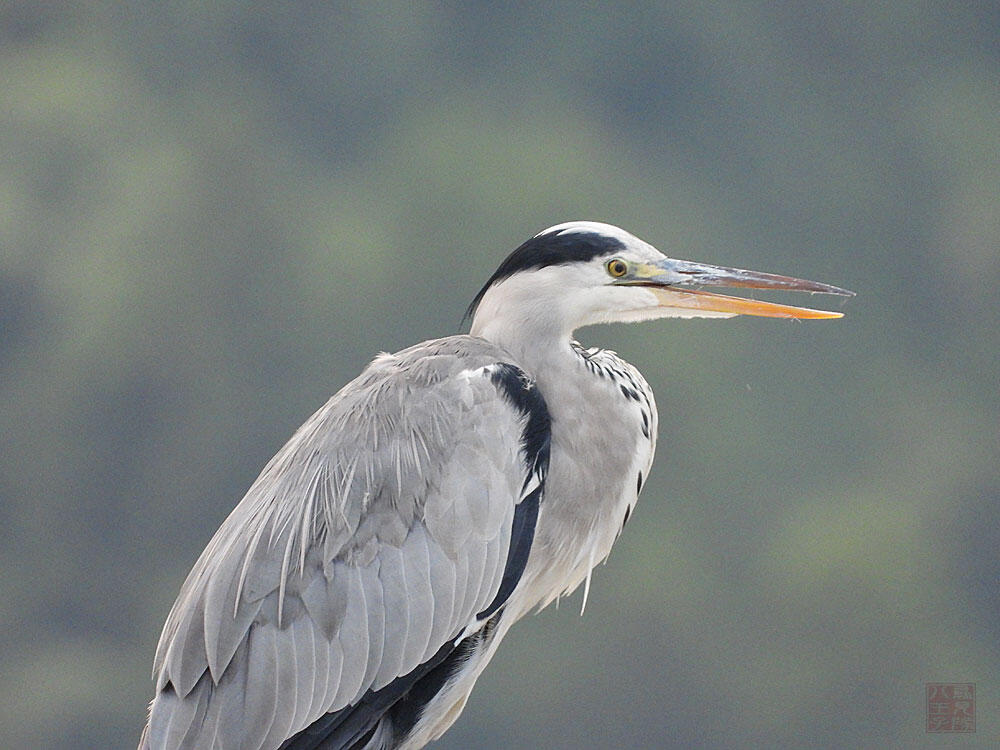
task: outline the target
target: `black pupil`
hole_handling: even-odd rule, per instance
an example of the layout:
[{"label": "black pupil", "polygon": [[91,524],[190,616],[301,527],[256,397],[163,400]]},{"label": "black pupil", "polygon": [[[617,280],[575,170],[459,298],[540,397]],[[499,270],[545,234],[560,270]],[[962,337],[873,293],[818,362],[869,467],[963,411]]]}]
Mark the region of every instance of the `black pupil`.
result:
[{"label": "black pupil", "polygon": [[615,261],[612,265],[612,272],[616,275],[621,275],[624,271],[624,264],[619,261]]}]

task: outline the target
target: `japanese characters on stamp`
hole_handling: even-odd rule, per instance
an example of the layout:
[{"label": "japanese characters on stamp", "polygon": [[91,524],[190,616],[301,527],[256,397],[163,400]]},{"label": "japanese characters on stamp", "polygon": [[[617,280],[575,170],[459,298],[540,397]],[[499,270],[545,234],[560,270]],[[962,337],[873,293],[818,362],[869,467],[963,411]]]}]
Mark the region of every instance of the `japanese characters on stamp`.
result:
[{"label": "japanese characters on stamp", "polygon": [[926,699],[927,733],[955,732],[975,732],[975,683],[926,683]]}]

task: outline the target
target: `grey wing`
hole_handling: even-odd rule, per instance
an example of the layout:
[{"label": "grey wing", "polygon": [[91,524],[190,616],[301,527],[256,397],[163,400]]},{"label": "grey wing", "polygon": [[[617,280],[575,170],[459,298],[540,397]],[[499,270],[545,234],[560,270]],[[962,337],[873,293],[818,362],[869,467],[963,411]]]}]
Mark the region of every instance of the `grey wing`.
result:
[{"label": "grey wing", "polygon": [[214,537],[188,577],[167,620],[154,663],[157,694],[151,707],[148,740],[150,748],[274,748],[321,717],[363,704],[371,695],[385,696],[435,662],[461,635],[477,628],[512,593],[527,560],[548,454],[548,416],[541,398],[514,365],[496,362],[500,353],[474,338],[452,337],[381,357],[306,422],[270,463]]}]

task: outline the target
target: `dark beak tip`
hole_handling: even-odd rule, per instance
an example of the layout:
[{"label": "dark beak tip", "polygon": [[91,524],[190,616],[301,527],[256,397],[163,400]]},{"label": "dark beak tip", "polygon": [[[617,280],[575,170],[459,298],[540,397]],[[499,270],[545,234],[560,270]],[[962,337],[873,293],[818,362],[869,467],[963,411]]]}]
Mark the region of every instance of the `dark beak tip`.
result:
[{"label": "dark beak tip", "polygon": [[819,282],[804,282],[797,288],[791,286],[790,291],[806,291],[813,294],[820,293],[848,297],[852,297],[857,296],[855,292],[836,286]]}]

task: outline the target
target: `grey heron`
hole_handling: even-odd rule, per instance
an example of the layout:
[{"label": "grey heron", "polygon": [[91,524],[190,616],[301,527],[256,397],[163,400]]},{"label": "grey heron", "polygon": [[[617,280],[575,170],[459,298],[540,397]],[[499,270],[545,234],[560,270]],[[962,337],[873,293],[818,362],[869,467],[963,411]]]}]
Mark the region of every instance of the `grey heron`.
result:
[{"label": "grey heron", "polygon": [[167,618],[154,658],[155,695],[139,747],[151,750],[203,749],[266,750],[418,748],[439,737],[460,715],[474,684],[514,621],[589,582],[592,568],[606,558],[630,514],[653,462],[658,419],[652,392],[640,372],[611,351],[583,347],[572,338],[576,328],[599,323],[644,321],[667,317],[729,317],[740,314],[792,318],[837,318],[840,314],[717,294],[705,286],[778,289],[850,295],[845,289],[806,280],[672,259],[618,227],[594,222],[572,222],[551,227],[525,242],[504,260],[470,305],[471,331],[380,356],[313,415],[271,460],[198,558]]}]

